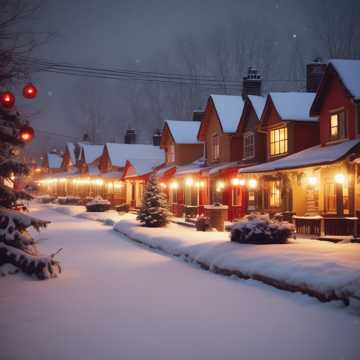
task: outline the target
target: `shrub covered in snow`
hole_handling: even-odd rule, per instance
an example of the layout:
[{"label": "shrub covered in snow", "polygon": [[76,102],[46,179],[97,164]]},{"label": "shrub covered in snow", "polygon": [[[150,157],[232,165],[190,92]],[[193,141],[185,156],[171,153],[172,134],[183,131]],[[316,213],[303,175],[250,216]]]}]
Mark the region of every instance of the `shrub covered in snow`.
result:
[{"label": "shrub covered in snow", "polygon": [[129,204],[125,203],[123,203],[116,206],[116,211],[121,212],[129,212],[130,208]]},{"label": "shrub covered in snow", "polygon": [[160,190],[156,176],[152,175],[149,180],[144,196],[143,204],[138,214],[137,218],[144,226],[151,227],[160,227],[165,226],[168,222],[169,213],[166,198],[164,194]]},{"label": "shrub covered in snow", "polygon": [[78,205],[80,202],[80,198],[77,196],[66,196],[62,197],[58,197],[57,202],[62,205]]},{"label": "shrub covered in snow", "polygon": [[45,204],[53,202],[57,199],[56,198],[55,196],[47,195],[37,196],[37,201],[39,201],[41,203]]},{"label": "shrub covered in snow", "polygon": [[286,243],[294,230],[294,225],[288,222],[283,221],[279,221],[275,219],[270,219],[268,215],[254,214],[249,214],[231,227],[231,241],[242,243],[257,244],[279,244]]},{"label": "shrub covered in snow", "polygon": [[93,200],[89,201],[86,205],[86,208],[88,212],[103,212],[109,210],[111,206],[111,204],[108,200],[104,199],[100,196],[96,196]]}]

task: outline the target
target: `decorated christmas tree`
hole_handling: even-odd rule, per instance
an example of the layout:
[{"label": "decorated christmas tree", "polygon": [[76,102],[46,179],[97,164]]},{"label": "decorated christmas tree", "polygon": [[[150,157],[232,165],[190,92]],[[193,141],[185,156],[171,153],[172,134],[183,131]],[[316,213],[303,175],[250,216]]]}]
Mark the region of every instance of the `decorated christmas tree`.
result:
[{"label": "decorated christmas tree", "polygon": [[37,219],[15,209],[18,200],[23,199],[30,200],[31,196],[25,192],[15,190],[14,183],[16,177],[27,175],[30,171],[20,158],[21,152],[25,142],[29,140],[33,135],[33,130],[20,116],[17,112],[14,112],[5,108],[0,105],[0,267],[6,264],[10,264],[17,269],[41,279],[56,277],[61,271],[59,262],[54,259],[55,254],[44,256],[40,254],[37,248],[36,243],[27,229],[31,226],[38,231],[42,228],[47,226],[48,222]]},{"label": "decorated christmas tree", "polygon": [[152,175],[149,179],[147,187],[144,196],[143,204],[138,214],[137,218],[144,226],[151,227],[160,227],[165,226],[168,222],[169,213],[167,205],[167,201],[166,197],[160,190],[156,176]]}]

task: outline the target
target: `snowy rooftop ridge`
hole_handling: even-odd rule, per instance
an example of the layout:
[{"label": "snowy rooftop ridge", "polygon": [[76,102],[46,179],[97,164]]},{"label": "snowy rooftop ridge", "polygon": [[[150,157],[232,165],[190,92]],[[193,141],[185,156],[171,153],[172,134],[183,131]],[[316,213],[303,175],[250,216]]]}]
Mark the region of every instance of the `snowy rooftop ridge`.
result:
[{"label": "snowy rooftop ridge", "polygon": [[225,133],[235,133],[237,129],[242,113],[244,105],[244,102],[241,96],[227,95],[210,95],[211,98],[215,106],[222,128]]},{"label": "snowy rooftop ridge", "polygon": [[164,162],[165,158],[164,151],[157,146],[146,144],[134,144],[112,143],[106,143],[106,147],[108,151],[111,163],[114,166],[124,167],[127,160],[131,161],[136,160],[156,160],[160,163]]},{"label": "snowy rooftop ridge", "polygon": [[328,62],[333,65],[336,71],[347,89],[351,94],[355,100],[360,100],[360,60],[333,59]]},{"label": "snowy rooftop ridge", "polygon": [[164,121],[168,126],[175,143],[180,144],[195,144],[199,143],[197,136],[200,126],[200,122],[196,121],[189,121],[169,120]]},{"label": "snowy rooftop ridge", "polygon": [[99,145],[83,144],[82,146],[82,150],[84,158],[85,163],[90,164],[100,157],[103,151],[104,145]]},{"label": "snowy rooftop ridge", "polygon": [[266,101],[266,97],[262,96],[250,95],[248,95],[248,98],[252,105],[254,109],[259,120],[260,120],[261,117],[265,106]]},{"label": "snowy rooftop ridge", "polygon": [[293,154],[283,158],[273,161],[253,166],[242,168],[238,171],[241,173],[253,173],[295,168],[331,163],[339,160],[350,152],[352,148],[360,144],[360,139],[353,140],[347,141],[339,144],[323,146],[318,145]]},{"label": "snowy rooftop ridge", "polygon": [[62,158],[60,155],[51,153],[48,153],[47,156],[48,161],[48,165],[50,169],[57,169],[61,168],[62,162]]},{"label": "snowy rooftop ridge", "polygon": [[302,92],[270,92],[269,96],[270,96],[277,111],[280,116],[283,120],[302,121],[318,121],[318,117],[310,117],[310,109],[313,102],[315,98],[316,93]]}]

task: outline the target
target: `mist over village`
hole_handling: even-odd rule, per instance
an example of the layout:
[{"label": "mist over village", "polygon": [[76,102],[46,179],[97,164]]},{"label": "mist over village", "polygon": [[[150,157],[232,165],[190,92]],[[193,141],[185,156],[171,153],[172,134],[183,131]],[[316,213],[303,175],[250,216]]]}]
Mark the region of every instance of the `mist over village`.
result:
[{"label": "mist over village", "polygon": [[86,359],[90,360],[141,359],[287,359],[359,359],[360,347],[360,2],[352,0],[223,0],[164,1],[116,0],[0,0],[0,359]]}]

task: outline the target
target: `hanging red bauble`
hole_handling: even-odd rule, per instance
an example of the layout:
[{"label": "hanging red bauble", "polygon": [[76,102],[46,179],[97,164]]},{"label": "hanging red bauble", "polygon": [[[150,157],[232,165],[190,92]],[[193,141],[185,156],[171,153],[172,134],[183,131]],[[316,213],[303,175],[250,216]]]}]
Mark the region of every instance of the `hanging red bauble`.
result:
[{"label": "hanging red bauble", "polygon": [[28,99],[32,99],[36,97],[37,93],[37,88],[31,83],[27,83],[23,88],[23,96]]},{"label": "hanging red bauble", "polygon": [[0,101],[2,106],[6,108],[11,108],[14,106],[15,102],[15,97],[10,91],[6,91],[2,93],[1,92],[1,96]]},{"label": "hanging red bauble", "polygon": [[32,140],[34,136],[35,133],[33,128],[29,126],[23,126],[20,130],[19,135],[20,139],[24,142],[27,142]]}]

